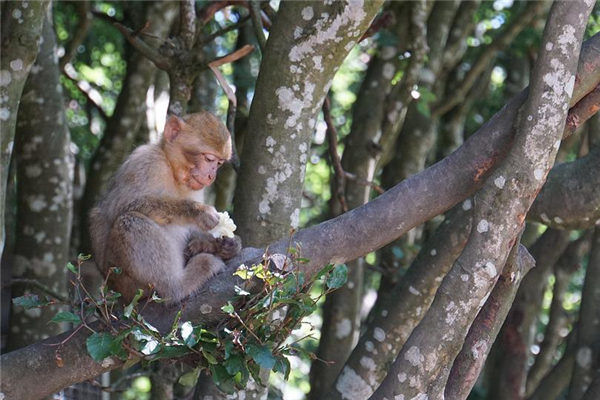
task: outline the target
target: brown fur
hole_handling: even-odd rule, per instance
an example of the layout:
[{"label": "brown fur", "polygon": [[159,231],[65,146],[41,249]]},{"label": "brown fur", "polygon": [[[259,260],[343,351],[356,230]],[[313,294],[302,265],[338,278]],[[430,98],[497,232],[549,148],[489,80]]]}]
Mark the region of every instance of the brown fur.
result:
[{"label": "brown fur", "polygon": [[[170,117],[165,130],[165,136],[160,143],[141,146],[133,152],[119,169],[109,185],[107,192],[90,214],[90,231],[95,259],[100,270],[106,275],[110,267],[120,267],[123,272],[119,275],[111,275],[110,283],[114,289],[122,293],[125,301],[129,301],[140,287],[150,294],[151,287],[170,302],[180,301],[194,292],[213,275],[224,267],[223,259],[231,258],[240,251],[241,245],[238,241],[209,238],[205,232],[218,224],[218,215],[213,207],[192,200],[199,193],[190,187],[194,170],[206,187],[213,182],[218,165],[231,156],[231,141],[228,131],[218,119],[210,114],[204,112],[187,116],[182,119]],[[191,160],[184,155],[184,150],[214,154],[220,160],[207,162],[201,155]]]}]

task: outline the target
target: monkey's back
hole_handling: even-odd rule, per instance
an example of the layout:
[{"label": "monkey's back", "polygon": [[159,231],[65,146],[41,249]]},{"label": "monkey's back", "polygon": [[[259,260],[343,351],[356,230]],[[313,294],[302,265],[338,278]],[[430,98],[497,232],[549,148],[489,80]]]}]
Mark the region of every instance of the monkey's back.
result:
[{"label": "monkey's back", "polygon": [[105,274],[107,270],[105,252],[110,231],[112,226],[119,215],[123,214],[130,204],[142,198],[150,196],[167,197],[177,191],[170,173],[170,169],[165,155],[160,146],[153,144],[138,147],[125,161],[110,180],[106,192],[97,204],[90,212],[89,218],[90,234],[94,256],[98,267]]}]

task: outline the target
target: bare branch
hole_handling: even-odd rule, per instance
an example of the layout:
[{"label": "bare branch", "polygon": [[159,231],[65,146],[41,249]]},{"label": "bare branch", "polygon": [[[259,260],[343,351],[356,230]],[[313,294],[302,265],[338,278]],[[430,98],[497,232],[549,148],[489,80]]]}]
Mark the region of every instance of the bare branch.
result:
[{"label": "bare branch", "polygon": [[345,178],[346,176],[341,164],[341,160],[337,150],[338,141],[337,140],[337,130],[332,120],[330,110],[330,102],[329,97],[326,96],[322,108],[324,119],[327,125],[328,149],[334,171],[334,189],[335,195],[341,205],[343,212],[347,212],[348,208],[345,197]]},{"label": "bare branch", "polygon": [[600,85],[599,85],[576,104],[570,111],[566,124],[564,137],[571,135],[590,118],[600,110]]},{"label": "bare branch", "polygon": [[160,69],[167,71],[172,67],[170,59],[161,55],[159,51],[145,42],[132,30],[117,22],[112,23],[123,35],[130,43],[133,47],[154,63]]},{"label": "bare branch", "polygon": [[255,33],[261,52],[264,52],[266,44],[266,39],[263,31],[263,27],[261,15],[260,2],[259,0],[250,0],[249,2],[250,6],[249,9],[252,22]]},{"label": "bare branch", "polygon": [[209,63],[209,67],[218,67],[224,64],[233,62],[241,58],[242,58],[250,53],[255,49],[253,45],[246,44],[241,48],[229,54],[214,60]]}]

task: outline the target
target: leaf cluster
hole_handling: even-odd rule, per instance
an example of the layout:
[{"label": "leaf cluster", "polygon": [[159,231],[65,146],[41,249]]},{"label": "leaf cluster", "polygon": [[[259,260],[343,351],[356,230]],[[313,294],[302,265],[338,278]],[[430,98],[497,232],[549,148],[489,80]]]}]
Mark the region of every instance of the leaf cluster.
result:
[{"label": "leaf cluster", "polygon": [[[180,383],[191,386],[202,371],[207,372],[222,391],[229,393],[245,387],[251,375],[261,385],[260,369],[282,373],[287,380],[290,372],[289,355],[302,354],[315,358],[297,345],[299,341],[311,336],[310,334],[294,342],[287,340],[291,333],[301,323],[303,318],[317,309],[317,303],[322,296],[344,285],[347,278],[347,267],[343,265],[328,265],[312,278],[307,279],[302,267],[308,260],[301,258],[295,249],[291,249],[288,255],[266,254],[260,263],[249,266],[241,265],[234,273],[247,283],[259,288],[251,293],[236,285],[236,296],[221,308],[225,316],[216,328],[211,328],[181,320],[181,309],[177,314],[168,333],[162,333],[143,318],[143,310],[150,303],[163,301],[156,292],[139,289],[131,302],[123,305],[121,295],[107,287],[108,276],[101,287],[99,296],[92,296],[81,282],[81,268],[87,257],[80,256],[77,265],[68,264],[66,268],[74,274],[72,282],[77,299],[71,311],[61,311],[54,316],[52,323],[68,322],[76,326],[75,331],[85,328],[92,332],[86,341],[87,353],[98,363],[111,356],[125,362],[125,368],[140,361],[150,362],[162,359],[180,358],[195,365],[195,370],[181,377]],[[26,295],[12,300],[16,304],[28,308],[43,307],[53,302],[34,295]],[[92,320],[101,320],[101,330],[90,325]],[[317,281],[323,281],[319,291],[310,290]],[[108,275],[120,273],[119,268],[112,268]],[[63,359],[57,349],[57,362]]]}]

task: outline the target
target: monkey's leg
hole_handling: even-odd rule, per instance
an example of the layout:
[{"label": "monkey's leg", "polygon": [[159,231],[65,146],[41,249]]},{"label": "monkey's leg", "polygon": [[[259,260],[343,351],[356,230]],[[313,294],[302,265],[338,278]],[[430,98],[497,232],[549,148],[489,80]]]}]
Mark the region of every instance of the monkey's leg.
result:
[{"label": "monkey's leg", "polygon": [[108,265],[122,268],[124,274],[113,277],[114,287],[126,297],[138,288],[148,291],[149,286],[153,286],[159,295],[169,300],[178,300],[182,280],[184,263],[182,238],[174,232],[170,233],[146,216],[137,212],[128,212],[118,217],[111,228],[108,245],[107,260]]},{"label": "monkey's leg", "polygon": [[198,289],[213,276],[225,268],[225,263],[219,258],[212,254],[204,253],[194,255],[185,266],[182,281],[182,290],[179,295],[179,299],[189,296]]}]

